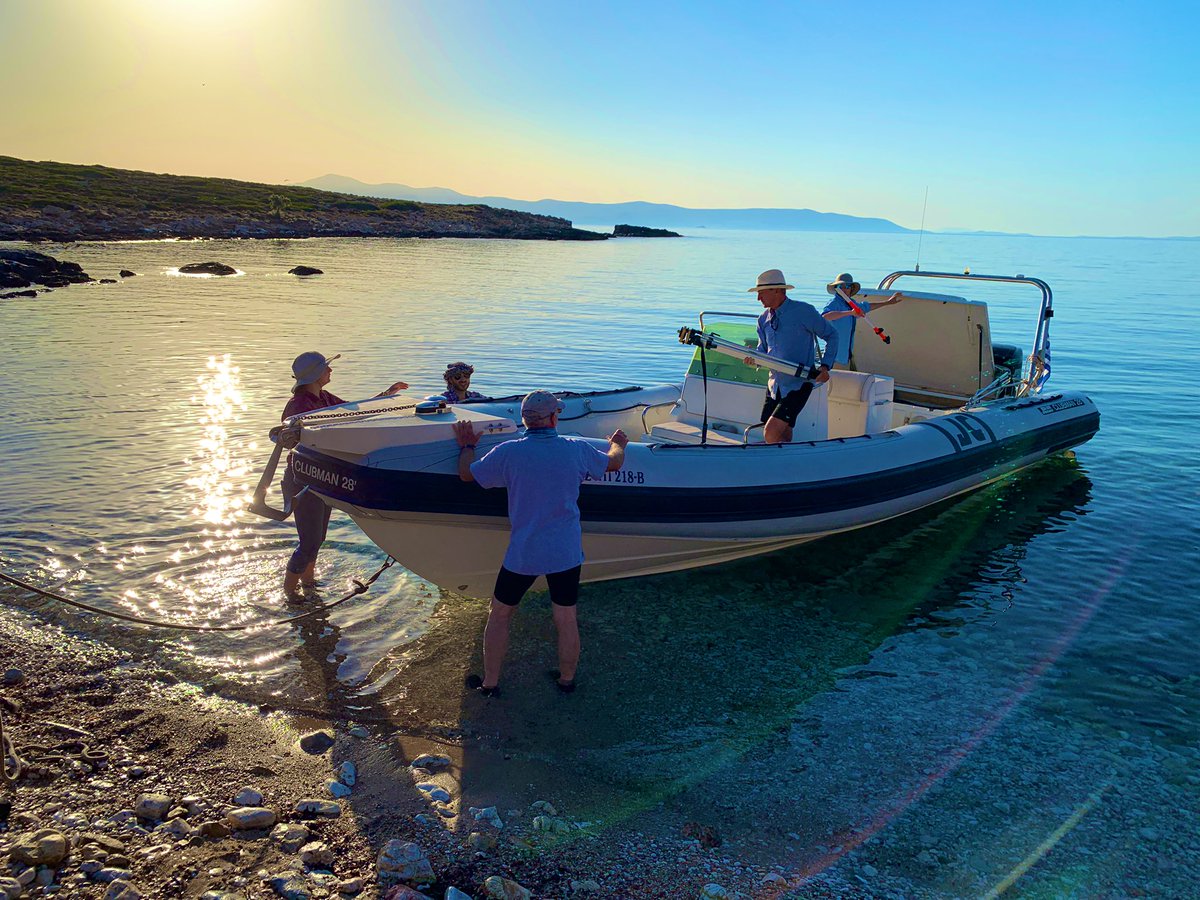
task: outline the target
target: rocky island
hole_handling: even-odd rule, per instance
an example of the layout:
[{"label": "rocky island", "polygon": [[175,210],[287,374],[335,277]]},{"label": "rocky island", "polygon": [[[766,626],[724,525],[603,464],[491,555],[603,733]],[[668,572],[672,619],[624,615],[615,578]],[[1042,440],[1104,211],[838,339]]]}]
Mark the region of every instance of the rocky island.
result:
[{"label": "rocky island", "polygon": [[654,228],[624,224],[619,224],[614,227],[612,237],[683,237],[679,233],[665,229]]},{"label": "rocky island", "polygon": [[0,241],[59,241],[188,238],[420,237],[500,238],[536,240],[604,240],[608,235],[574,228],[567,219],[494,208],[486,205],[447,205],[354,196],[315,189],[210,178],[158,174],[98,166],[28,161],[0,155]]}]

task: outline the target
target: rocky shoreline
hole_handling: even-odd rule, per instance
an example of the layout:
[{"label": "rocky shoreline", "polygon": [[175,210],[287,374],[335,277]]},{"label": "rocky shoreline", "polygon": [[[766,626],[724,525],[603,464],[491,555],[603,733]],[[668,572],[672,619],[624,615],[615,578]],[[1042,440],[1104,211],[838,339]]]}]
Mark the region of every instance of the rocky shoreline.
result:
[{"label": "rocky shoreline", "polygon": [[[519,808],[458,808],[461,748],[425,742],[422,751],[378,723],[303,721],[222,700],[152,662],[48,626],[31,627],[0,617],[0,651],[8,666],[0,691],[12,784],[0,784],[0,898],[59,896],[119,900],[188,897],[216,900],[358,898],[373,900],[528,900],[535,897],[738,898],[777,897],[788,883],[779,872],[755,869],[722,856],[711,835],[681,835],[676,842],[597,830],[543,799]],[[823,886],[813,885],[811,896],[832,896]]]}]

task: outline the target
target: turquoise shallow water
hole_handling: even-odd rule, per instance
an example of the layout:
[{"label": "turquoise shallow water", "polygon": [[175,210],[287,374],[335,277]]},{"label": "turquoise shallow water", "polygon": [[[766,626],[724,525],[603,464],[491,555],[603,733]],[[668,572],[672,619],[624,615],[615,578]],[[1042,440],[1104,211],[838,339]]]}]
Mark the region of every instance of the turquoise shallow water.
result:
[{"label": "turquoise shallow water", "polygon": [[[402,573],[308,629],[185,638],[109,626],[0,589],[9,617],[43,617],[162,658],[185,674],[246,698],[304,709],[336,702],[371,708],[409,724],[469,725],[552,770],[570,760],[591,791],[577,800],[597,817],[638,823],[660,801],[667,817],[719,820],[738,852],[813,874],[836,870],[875,890],[982,896],[1027,863],[1013,889],[1037,896],[1190,892],[1200,859],[1200,683],[1190,646],[1200,626],[1197,459],[1191,422],[1200,281],[1196,242],[925,236],[922,268],[1039,275],[1055,288],[1052,386],[1087,390],[1102,409],[1101,433],[1070,462],[1057,461],[962,501],[897,522],[756,561],[585,589],[585,661],[593,691],[574,719],[549,724],[520,693],[545,656],[546,610],[533,602],[513,645],[511,720],[426,697],[412,673],[431,637],[472,646],[481,611]],[[0,303],[6,348],[0,414],[0,561],[6,570],[98,603],[187,620],[255,621],[281,614],[278,581],[293,533],[237,511],[266,457],[266,435],[287,398],[289,361],[305,348],[342,353],[330,388],[347,398],[373,393],[398,378],[434,392],[446,361],[471,360],[481,391],[612,387],[677,379],[688,360],[673,334],[701,309],[755,310],[746,288],[762,268],[781,266],[803,299],[819,300],[831,276],[847,269],[867,285],[913,261],[913,236],[702,232],[683,240],[576,244],[413,240],[87,244],[44,248],[103,278],[130,267],[139,277]],[[990,301],[993,337],[1030,347],[1037,293],[1030,289],[963,286],[967,296]],[[336,515],[324,559],[331,593],[379,558],[350,522]],[[213,258],[246,273],[230,280],[178,277],[173,267]],[[326,276],[302,281],[284,273],[298,262],[323,267]]]}]

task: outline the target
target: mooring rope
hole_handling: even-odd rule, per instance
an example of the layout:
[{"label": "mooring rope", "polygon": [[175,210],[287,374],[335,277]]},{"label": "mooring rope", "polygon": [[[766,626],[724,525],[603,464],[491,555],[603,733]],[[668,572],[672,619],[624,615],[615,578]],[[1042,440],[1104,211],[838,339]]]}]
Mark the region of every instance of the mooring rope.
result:
[{"label": "mooring rope", "polygon": [[389,555],[379,569],[365,581],[351,578],[353,588],[345,595],[332,603],[324,604],[301,614],[277,620],[237,625],[197,625],[150,619],[99,607],[53,592],[0,572],[0,579],[37,595],[92,613],[137,624],[169,629],[197,632],[234,632],[283,625],[310,617],[330,610],[367,591],[382,574],[397,561]]}]

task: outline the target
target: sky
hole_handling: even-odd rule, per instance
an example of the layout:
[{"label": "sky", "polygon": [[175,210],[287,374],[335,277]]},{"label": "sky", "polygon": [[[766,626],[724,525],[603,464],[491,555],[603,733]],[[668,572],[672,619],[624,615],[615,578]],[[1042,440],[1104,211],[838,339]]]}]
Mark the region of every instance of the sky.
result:
[{"label": "sky", "polygon": [[1200,52],[1200,6],[1181,3],[881,3],[531,2],[328,0],[0,0],[0,80],[5,98],[0,155],[276,183],[294,183],[325,174],[515,198],[608,202],[643,200],[693,207],[791,207],[886,218],[916,229],[928,188],[926,227],[1092,235],[1200,235]]}]

